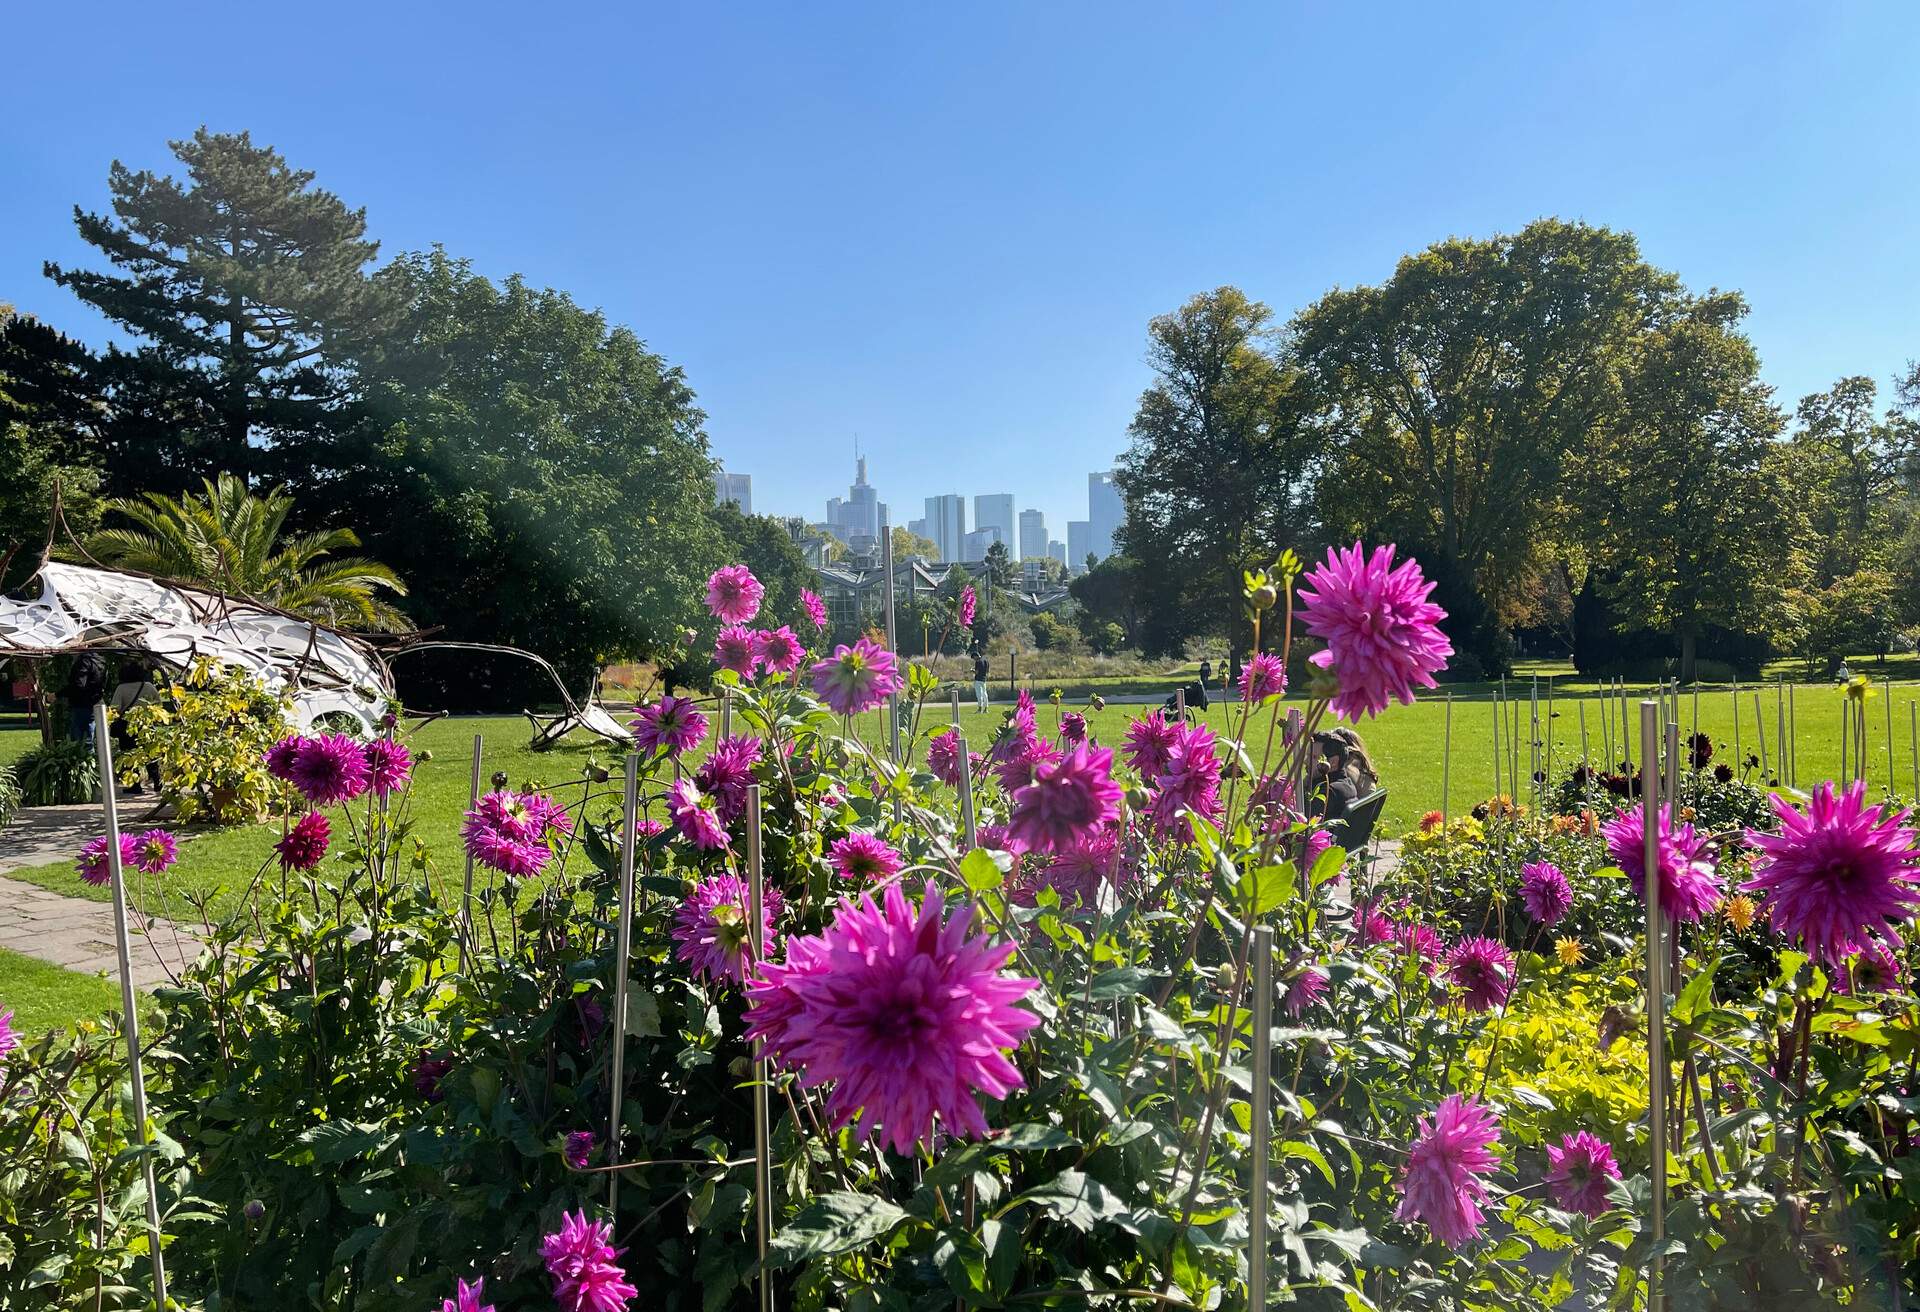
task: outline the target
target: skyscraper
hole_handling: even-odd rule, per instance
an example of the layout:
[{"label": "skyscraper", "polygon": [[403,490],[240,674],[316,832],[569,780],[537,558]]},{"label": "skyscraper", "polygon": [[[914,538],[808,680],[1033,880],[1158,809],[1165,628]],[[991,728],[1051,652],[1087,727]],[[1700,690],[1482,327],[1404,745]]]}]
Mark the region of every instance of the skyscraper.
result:
[{"label": "skyscraper", "polygon": [[940,560],[947,562],[961,561],[963,557],[964,541],[967,534],[965,496],[951,494],[925,498],[925,510],[928,527],[926,534],[937,545]]},{"label": "skyscraper", "polygon": [[731,473],[716,465],[714,476],[716,506],[730,501],[736,504],[743,515],[753,515],[752,500],[751,475]]},{"label": "skyscraper", "polygon": [[1065,544],[1057,540],[1052,540],[1047,543],[1047,556],[1063,565],[1067,565],[1067,550]]},{"label": "skyscraper", "polygon": [[1005,540],[997,526],[986,526],[965,534],[963,541],[963,550],[962,561],[967,562],[976,562],[984,560],[991,545]]},{"label": "skyscraper", "polygon": [[1089,552],[1102,559],[1113,554],[1115,535],[1124,522],[1124,505],[1111,471],[1088,474],[1089,502]]},{"label": "skyscraper", "polygon": [[999,540],[1007,546],[1009,552],[1013,552],[1017,544],[1015,532],[1016,523],[1014,498],[1011,493],[978,495],[974,499],[974,525],[976,529],[997,528],[1000,535]]},{"label": "skyscraper", "polygon": [[1071,572],[1077,574],[1085,571],[1087,558],[1091,550],[1090,521],[1068,521],[1067,529],[1066,562]]},{"label": "skyscraper", "polygon": [[1019,558],[1023,560],[1033,558],[1044,558],[1046,554],[1047,535],[1044,513],[1036,508],[1019,511]]},{"label": "skyscraper", "polygon": [[856,462],[856,478],[845,500],[830,499],[828,503],[828,524],[836,536],[856,550],[870,549],[878,540],[880,525],[886,509],[877,501],[877,490],[867,482],[865,457],[861,455]]}]

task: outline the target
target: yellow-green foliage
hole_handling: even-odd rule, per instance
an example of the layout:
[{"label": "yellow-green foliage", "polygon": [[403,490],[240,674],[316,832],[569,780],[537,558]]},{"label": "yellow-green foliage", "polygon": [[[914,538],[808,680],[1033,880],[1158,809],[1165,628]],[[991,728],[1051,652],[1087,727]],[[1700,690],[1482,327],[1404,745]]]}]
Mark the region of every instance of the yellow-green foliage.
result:
[{"label": "yellow-green foliage", "polygon": [[[1643,1018],[1635,1012],[1637,992],[1630,974],[1574,970],[1530,963],[1531,981],[1524,984],[1497,1027],[1500,1036],[1488,1093],[1506,1106],[1503,1125],[1512,1138],[1531,1144],[1558,1140],[1563,1133],[1585,1129],[1607,1139],[1624,1162],[1633,1159],[1631,1125],[1647,1113],[1647,1088]],[[1483,1067],[1492,1049],[1494,1026],[1469,1053],[1470,1070]]]},{"label": "yellow-green foliage", "polygon": [[134,748],[120,761],[122,782],[135,783],[149,762],[158,766],[164,796],[176,806],[180,820],[210,820],[227,824],[262,818],[285,798],[285,790],[263,768],[266,750],[291,731],[290,701],[272,693],[252,674],[201,658],[169,681],[158,697],[131,707],[125,717]]}]

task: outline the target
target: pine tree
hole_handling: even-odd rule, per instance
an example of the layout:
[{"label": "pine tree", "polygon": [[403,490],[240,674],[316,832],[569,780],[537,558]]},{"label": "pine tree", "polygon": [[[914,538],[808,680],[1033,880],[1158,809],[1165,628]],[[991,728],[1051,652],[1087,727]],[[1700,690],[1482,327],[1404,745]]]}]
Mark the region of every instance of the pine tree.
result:
[{"label": "pine tree", "polygon": [[46,274],[128,331],[139,343],[133,350],[110,349],[98,364],[101,380],[114,399],[107,470],[115,490],[178,490],[225,470],[255,480],[298,460],[300,439],[342,422],[351,402],[331,361],[335,347],[378,330],[382,317],[378,293],[365,272],[379,245],[365,238],[365,210],[349,210],[334,194],[314,188],[314,174],[290,168],[278,151],[252,144],[248,134],[217,134],[204,129],[170,146],[186,169],[186,182],[113,163],[109,179],[113,216],[75,210],[79,231],[114,267],[106,272],[46,265]]}]

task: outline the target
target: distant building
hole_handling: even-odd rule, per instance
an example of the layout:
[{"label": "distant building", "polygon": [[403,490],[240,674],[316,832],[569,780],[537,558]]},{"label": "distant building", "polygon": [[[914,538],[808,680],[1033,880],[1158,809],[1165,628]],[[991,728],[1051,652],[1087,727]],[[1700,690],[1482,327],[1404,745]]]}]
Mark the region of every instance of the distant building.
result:
[{"label": "distant building", "polygon": [[1091,551],[1091,530],[1089,521],[1069,521],[1067,527],[1066,559],[1070,572],[1077,575],[1085,572],[1087,558]]},{"label": "distant building", "polygon": [[1067,565],[1067,549],[1065,544],[1057,540],[1048,541],[1046,554],[1052,559],[1063,565]]},{"label": "distant building", "polygon": [[929,521],[924,518],[908,520],[907,528],[909,534],[922,538],[930,539]]},{"label": "distant building", "polygon": [[1020,559],[1042,558],[1046,556],[1047,533],[1043,511],[1036,509],[1029,509],[1019,512],[1019,555]]},{"label": "distant building", "polygon": [[989,526],[980,528],[966,534],[963,540],[963,562],[976,562],[983,561],[989,548],[995,543],[1004,543],[1006,540],[997,526]]},{"label": "distant building", "polygon": [[1097,558],[1102,559],[1113,554],[1116,534],[1124,523],[1124,505],[1111,471],[1088,474],[1089,500],[1089,552]]},{"label": "distant building", "polygon": [[750,474],[730,473],[717,466],[714,470],[715,504],[735,503],[743,515],[753,515],[751,480]]},{"label": "distant building", "polygon": [[974,496],[974,529],[997,528],[1000,534],[999,540],[1005,544],[1011,553],[1017,544],[1014,495],[1007,493]]},{"label": "distant building", "polygon": [[877,501],[877,490],[867,482],[866,460],[863,456],[857,458],[855,480],[846,499],[834,498],[827,501],[828,523],[835,536],[855,551],[869,550],[878,540],[881,525],[886,515],[886,507]]},{"label": "distant building", "polygon": [[928,531],[924,534],[934,542],[939,552],[939,559],[946,562],[956,562],[963,559],[964,540],[967,532],[966,498],[956,493],[925,498],[925,508]]}]

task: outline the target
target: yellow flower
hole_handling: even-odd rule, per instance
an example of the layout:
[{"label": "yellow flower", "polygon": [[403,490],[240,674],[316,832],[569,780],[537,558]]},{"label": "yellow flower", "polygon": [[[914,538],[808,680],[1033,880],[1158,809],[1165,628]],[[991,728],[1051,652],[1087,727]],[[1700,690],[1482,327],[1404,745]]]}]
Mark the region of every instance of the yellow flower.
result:
[{"label": "yellow flower", "polygon": [[1556,941],[1555,948],[1556,956],[1561,964],[1569,967],[1580,965],[1584,958],[1583,947],[1579,940],[1574,938],[1561,938]]},{"label": "yellow flower", "polygon": [[1849,679],[1845,685],[1845,692],[1848,697],[1857,701],[1863,701],[1877,694],[1868,675],[1856,675]]},{"label": "yellow flower", "polygon": [[1752,898],[1744,894],[1736,894],[1727,900],[1725,906],[1727,915],[1736,930],[1744,932],[1752,926],[1758,909]]}]

